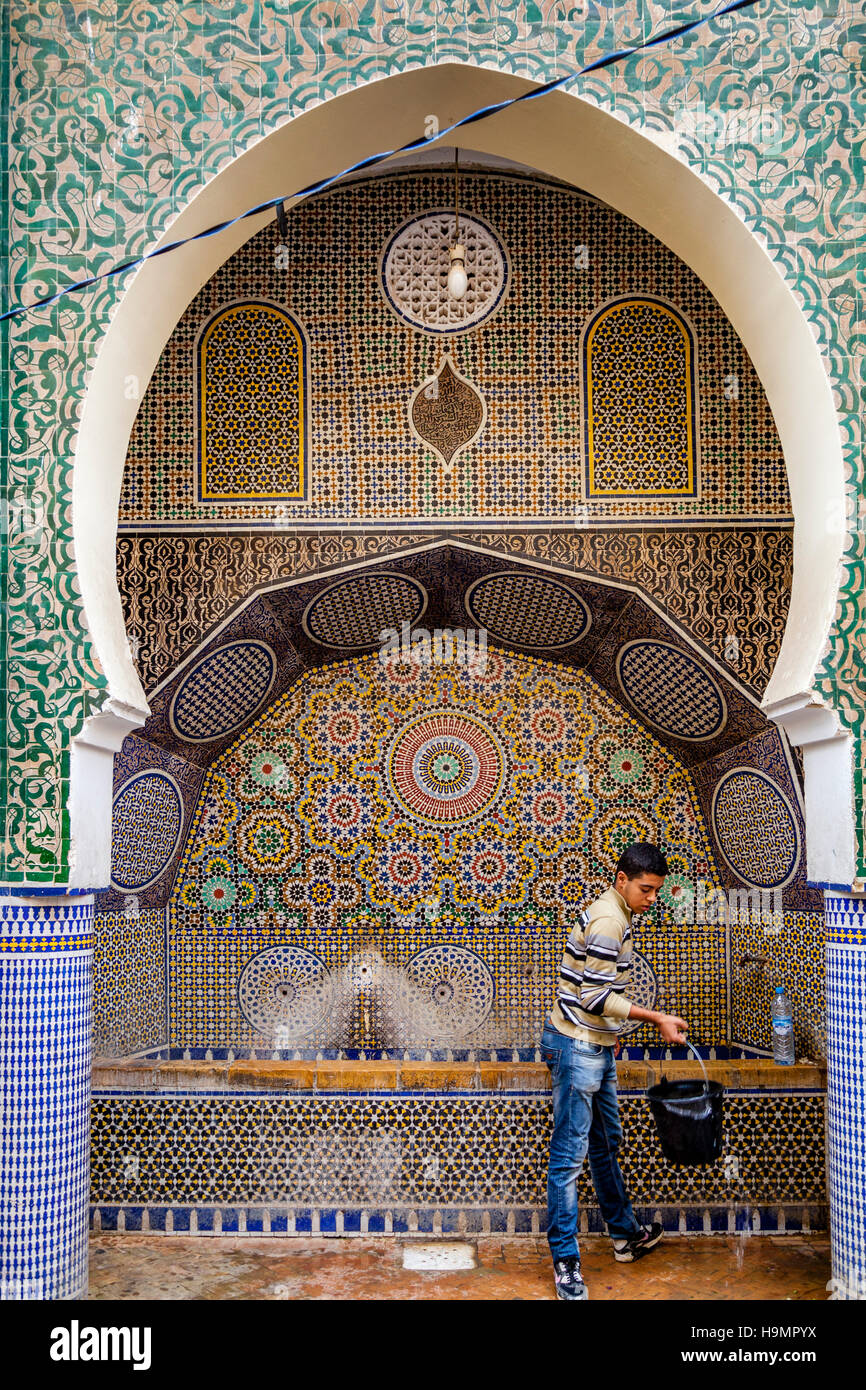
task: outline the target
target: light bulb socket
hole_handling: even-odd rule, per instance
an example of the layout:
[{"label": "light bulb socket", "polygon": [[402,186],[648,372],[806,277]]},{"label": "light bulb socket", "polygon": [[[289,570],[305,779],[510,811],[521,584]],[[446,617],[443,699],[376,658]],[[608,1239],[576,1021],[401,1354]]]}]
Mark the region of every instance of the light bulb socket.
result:
[{"label": "light bulb socket", "polygon": [[450,248],[450,258],[451,262],[447,280],[449,293],[453,299],[462,300],[468,287],[468,279],[465,268],[465,249],[462,245],[458,244]]}]

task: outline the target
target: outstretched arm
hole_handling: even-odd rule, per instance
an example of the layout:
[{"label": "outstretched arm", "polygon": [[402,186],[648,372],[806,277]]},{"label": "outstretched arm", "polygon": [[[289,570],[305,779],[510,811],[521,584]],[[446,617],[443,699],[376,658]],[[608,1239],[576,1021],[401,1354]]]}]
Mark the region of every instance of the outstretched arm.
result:
[{"label": "outstretched arm", "polygon": [[688,1026],[685,1020],[675,1015],[662,1013],[643,1008],[633,1003],[629,1003],[629,1017],[653,1024],[658,1028],[665,1042],[685,1044]]}]

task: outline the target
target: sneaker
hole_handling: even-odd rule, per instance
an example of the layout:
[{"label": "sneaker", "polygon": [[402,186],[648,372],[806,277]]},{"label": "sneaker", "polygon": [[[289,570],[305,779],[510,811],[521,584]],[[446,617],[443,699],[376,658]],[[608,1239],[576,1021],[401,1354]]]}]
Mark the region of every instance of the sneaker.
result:
[{"label": "sneaker", "polygon": [[554,1261],[554,1271],[556,1294],[558,1300],[569,1301],[588,1300],[588,1293],[582,1278],[578,1257],[568,1257]]},{"label": "sneaker", "polygon": [[631,1262],[640,1258],[660,1242],[663,1232],[662,1224],[655,1222],[648,1228],[641,1228],[640,1232],[628,1238],[614,1240],[614,1256],[616,1261],[623,1262]]}]

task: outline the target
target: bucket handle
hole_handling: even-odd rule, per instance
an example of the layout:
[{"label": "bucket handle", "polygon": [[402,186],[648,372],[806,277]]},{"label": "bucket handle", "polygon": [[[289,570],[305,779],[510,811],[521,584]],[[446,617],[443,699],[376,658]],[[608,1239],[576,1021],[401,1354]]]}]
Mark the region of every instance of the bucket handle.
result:
[{"label": "bucket handle", "polygon": [[703,1060],[695,1046],[686,1039],[684,1046],[693,1052],[699,1063],[704,1076],[705,1086],[705,1093],[709,1095],[709,1078]]}]

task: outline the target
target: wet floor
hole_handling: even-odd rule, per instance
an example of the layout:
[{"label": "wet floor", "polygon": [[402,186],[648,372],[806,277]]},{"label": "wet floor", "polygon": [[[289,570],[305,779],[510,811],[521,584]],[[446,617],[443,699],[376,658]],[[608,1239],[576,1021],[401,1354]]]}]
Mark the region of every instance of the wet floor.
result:
[{"label": "wet floor", "polygon": [[[404,1269],[404,1248],[434,1243],[400,1238],[278,1238],[105,1235],[90,1238],[90,1300],[532,1300],[553,1298],[551,1263],[544,1238],[484,1236],[466,1241],[474,1268],[445,1270]],[[631,1265],[615,1263],[609,1239],[594,1236],[582,1240],[582,1267],[591,1300],[826,1300],[831,1269],[828,1237],[697,1237],[669,1236],[641,1260]],[[416,1263],[426,1257],[416,1249]],[[432,1258],[442,1254],[440,1241]]]}]

